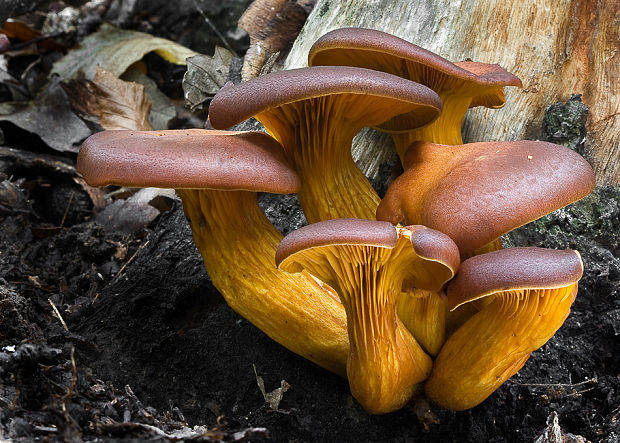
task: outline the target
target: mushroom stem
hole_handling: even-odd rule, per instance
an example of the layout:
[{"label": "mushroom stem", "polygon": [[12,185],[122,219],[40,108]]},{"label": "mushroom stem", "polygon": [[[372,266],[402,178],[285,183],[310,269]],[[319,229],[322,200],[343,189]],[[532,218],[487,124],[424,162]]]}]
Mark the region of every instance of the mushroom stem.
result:
[{"label": "mushroom stem", "polygon": [[437,355],[445,340],[446,332],[446,318],[447,308],[444,293],[440,292],[424,290],[416,288],[402,293],[398,299],[397,307],[398,311],[398,315],[400,319],[424,350],[432,356]]},{"label": "mushroom stem", "polygon": [[[403,406],[412,396],[418,384],[428,377],[432,364],[431,360],[409,333],[396,314],[396,303],[405,274],[403,268],[412,258],[405,248],[410,243],[408,239],[402,239],[394,249],[342,245],[322,252],[329,263],[338,270],[330,271],[329,283],[333,284],[346,310],[350,349],[350,353],[347,365],[347,374],[352,394],[368,412],[377,414],[390,412]],[[409,259],[400,258],[389,263],[401,254]]]},{"label": "mushroom stem", "polygon": [[[375,219],[375,212],[380,200],[367,179],[355,164],[351,155],[351,146],[353,138],[362,128],[354,123],[362,119],[342,100],[334,100],[334,96],[323,96],[268,110],[256,116],[272,136],[282,144],[289,160],[300,176],[302,185],[299,194],[300,203],[309,223],[339,218]],[[379,115],[383,110],[369,98],[367,106],[358,97],[357,100],[361,115],[371,109]],[[336,123],[345,119],[351,122],[351,127]],[[391,103],[392,109],[400,104]],[[402,103],[404,113],[406,103]]]},{"label": "mushroom stem", "polygon": [[195,244],[202,255],[209,275],[214,285],[222,294],[229,306],[273,339],[292,351],[335,373],[342,375],[346,374],[346,363],[349,350],[344,309],[338,300],[311,277],[303,274],[289,274],[279,270],[273,265],[276,249],[283,236],[267,219],[258,205],[256,192],[245,191],[188,190],[177,190],[183,201],[184,210],[192,228]]},{"label": "mushroom stem", "polygon": [[474,407],[483,401],[508,379],[522,368],[532,352],[548,341],[562,324],[568,315],[577,292],[577,283],[564,288],[543,290],[522,290],[510,291],[498,294],[490,305],[472,317],[447,340],[434,363],[433,371],[425,386],[426,395],[429,399],[443,407],[454,410],[464,410]]},{"label": "mushroom stem", "polygon": [[436,90],[443,103],[443,110],[439,117],[431,123],[423,127],[405,132],[392,134],[395,148],[402,163],[404,163],[404,157],[407,150],[412,143],[416,141],[427,141],[439,144],[448,145],[459,145],[463,144],[461,128],[464,117],[469,108],[472,101],[472,95],[460,95],[456,92]]}]

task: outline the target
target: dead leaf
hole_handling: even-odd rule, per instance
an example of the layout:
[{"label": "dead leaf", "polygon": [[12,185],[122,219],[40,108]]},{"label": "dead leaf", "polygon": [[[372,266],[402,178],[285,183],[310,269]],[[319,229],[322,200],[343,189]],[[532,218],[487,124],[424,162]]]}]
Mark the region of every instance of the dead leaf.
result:
[{"label": "dead leaf", "polygon": [[247,31],[250,37],[250,46],[246,54],[242,71],[242,79],[245,81],[258,76],[265,62],[271,55],[288,48],[294,41],[306,20],[309,13],[317,0],[255,0],[243,14],[238,23],[239,27]]},{"label": "dead leaf", "polygon": [[257,384],[264,398],[265,402],[269,405],[272,410],[277,410],[285,392],[291,387],[285,380],[280,380],[280,387],[275,389],[268,393],[266,392],[263,378],[257,374],[255,365],[253,365],[254,370],[256,378]]},{"label": "dead leaf", "polygon": [[169,98],[162,92],[158,88],[156,83],[141,70],[132,65],[121,77],[121,79],[128,82],[132,82],[140,84],[144,86],[146,95],[152,104],[148,117],[149,125],[155,130],[159,130],[168,129],[170,123],[177,115],[175,106]]},{"label": "dead leaf", "polygon": [[97,72],[97,68],[101,68],[111,73],[116,77],[120,77],[132,64],[141,59],[148,53],[155,52],[169,62],[184,65],[187,58],[198,54],[183,46],[169,40],[155,37],[149,34],[140,32],[121,29],[105,22],[97,32],[90,35],[83,40],[80,46],[73,49],[55,64],[52,70],[52,74],[57,74],[64,80],[75,78],[81,70],[87,79],[92,80]]},{"label": "dead leaf", "polygon": [[41,33],[26,23],[15,19],[11,19],[6,22],[2,28],[2,33],[11,39],[18,40],[22,42],[31,42],[38,47],[50,50],[64,51],[64,47],[53,41],[51,36],[41,34]]},{"label": "dead leaf", "polygon": [[82,188],[89,196],[93,205],[95,210],[100,210],[104,208],[107,204],[105,199],[105,195],[104,188],[97,187],[93,187],[87,184],[85,180],[82,177],[76,176],[73,179],[75,183],[79,184]]},{"label": "dead leaf", "polygon": [[119,232],[127,234],[138,232],[143,229],[159,215],[160,211],[151,204],[151,201],[160,196],[165,196],[174,200],[175,196],[174,190],[170,189],[145,188],[139,190],[133,195],[125,200],[118,200],[108,206],[101,212],[96,215],[94,219],[97,222],[108,232]]},{"label": "dead leaf", "polygon": [[226,82],[233,55],[230,51],[221,47],[216,47],[213,56],[199,55],[194,56],[187,59],[187,64],[188,68],[184,76],[182,84],[185,99],[191,110],[202,109],[203,105],[208,99],[213,97]]},{"label": "dead leaf", "polygon": [[152,130],[148,120],[151,103],[146,96],[144,86],[131,82],[126,82],[117,78],[111,73],[99,68],[93,81],[83,79],[70,81],[65,89],[70,96],[71,102],[75,109],[84,114],[97,117],[100,125],[107,130],[117,130],[121,129],[136,130]]},{"label": "dead leaf", "polygon": [[73,111],[67,96],[60,85],[58,79],[52,79],[41,94],[32,102],[8,102],[0,103],[0,121],[7,121],[29,132],[36,134],[50,147],[58,151],[69,152],[78,152],[80,142],[90,135],[91,131],[86,125]]}]

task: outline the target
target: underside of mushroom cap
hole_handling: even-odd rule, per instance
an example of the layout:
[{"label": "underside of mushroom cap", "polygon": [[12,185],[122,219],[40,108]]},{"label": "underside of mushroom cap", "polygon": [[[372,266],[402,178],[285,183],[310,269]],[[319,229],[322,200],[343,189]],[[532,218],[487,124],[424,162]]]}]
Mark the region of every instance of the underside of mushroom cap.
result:
[{"label": "underside of mushroom cap", "polygon": [[184,130],[150,131],[104,131],[93,135],[84,142],[78,155],[78,170],[92,187],[114,184],[135,187],[157,187],[183,189],[213,189],[281,193],[296,193],[301,185],[296,173],[287,163],[281,145],[268,135],[260,132],[242,132],[190,129]]},{"label": "underside of mushroom cap", "polygon": [[393,182],[377,210],[377,219],[394,223],[421,224],[445,233],[453,239],[458,246],[462,256],[467,256],[509,231],[584,197],[594,189],[595,179],[591,166],[578,154],[565,147],[546,142],[530,141],[484,142],[453,146],[422,142],[414,143],[408,150],[404,160],[405,172]]},{"label": "underside of mushroom cap", "polygon": [[[209,119],[215,129],[225,129],[254,116],[268,109],[312,98],[333,95],[362,95],[382,101],[393,102],[397,101],[417,105],[404,116],[400,124],[408,128],[415,128],[429,123],[438,116],[442,108],[441,101],[435,92],[426,87],[386,73],[356,67],[340,66],[321,66],[282,71],[264,75],[238,85],[227,84],[214,96],[209,109]],[[373,118],[384,122],[389,116],[382,121],[380,115]]]},{"label": "underside of mushroom cap", "polygon": [[422,272],[415,276],[415,282],[408,283],[411,279],[406,280],[405,286],[409,284],[431,289],[440,289],[446,281],[451,280],[460,264],[458,248],[450,238],[441,232],[422,226],[417,226],[396,227],[388,222],[357,219],[334,219],[308,225],[290,233],[281,242],[276,252],[276,265],[288,272],[300,272],[302,268],[298,265],[294,256],[316,248],[344,245],[355,246],[366,246],[390,249],[396,247],[400,237],[406,237],[410,242],[416,256],[428,263],[428,266],[441,272],[441,276],[428,277]]},{"label": "underside of mushroom cap", "polygon": [[448,309],[453,310],[465,303],[500,292],[511,290],[540,289],[554,289],[566,287],[579,281],[583,273],[583,265],[579,252],[572,250],[556,250],[534,247],[521,247],[500,250],[471,257],[463,262],[456,277],[447,286]]}]

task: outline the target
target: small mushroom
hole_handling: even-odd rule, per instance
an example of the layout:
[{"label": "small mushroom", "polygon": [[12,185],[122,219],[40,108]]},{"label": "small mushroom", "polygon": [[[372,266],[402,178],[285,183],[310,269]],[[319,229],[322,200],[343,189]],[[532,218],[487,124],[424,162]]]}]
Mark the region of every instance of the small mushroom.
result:
[{"label": "small mushroom", "polygon": [[393,411],[403,406],[413,394],[417,385],[427,377],[431,367],[431,361],[401,322],[396,313],[396,302],[403,288],[417,288],[438,291],[454,274],[459,264],[458,250],[451,239],[440,232],[421,226],[395,227],[389,223],[356,219],[336,219],[308,225],[286,236],[277,249],[276,262],[279,268],[288,272],[301,272],[305,270],[330,286],[338,293],[346,312],[350,349],[347,365],[347,374],[352,394],[368,412],[378,414]]},{"label": "small mushroom", "polygon": [[232,308],[272,338],[294,352],[336,373],[344,375],[349,348],[344,309],[335,295],[307,274],[291,275],[277,270],[274,265],[275,250],[283,236],[267,219],[257,203],[257,192],[290,193],[297,191],[300,185],[299,178],[286,162],[280,145],[266,134],[257,132],[206,131],[193,129],[166,131],[108,131],[97,133],[85,141],[78,154],[78,169],[88,183],[94,186],[113,184],[137,187],[172,187],[177,189],[193,232],[195,244],[201,253],[211,280]]},{"label": "small mushroom", "polygon": [[418,140],[453,145],[462,145],[461,127],[464,116],[469,108],[479,106],[494,108],[502,107],[505,102],[504,86],[522,86],[521,80],[498,65],[470,61],[453,63],[440,56],[398,37],[376,30],[361,28],[342,28],[330,32],[321,37],[311,48],[308,59],[309,66],[330,65],[356,66],[383,71],[423,84],[436,91],[443,103],[443,111],[440,117],[430,124],[420,128],[406,131],[393,121],[378,126],[381,130],[392,132],[397,152],[402,159],[411,142]]},{"label": "small mushroom", "polygon": [[288,159],[300,175],[302,186],[299,192],[300,203],[309,223],[328,219],[349,217],[373,219],[379,198],[367,179],[355,164],[351,156],[351,143],[354,136],[365,126],[375,126],[402,114],[408,128],[425,125],[437,117],[441,109],[441,102],[434,92],[423,86],[386,73],[351,67],[336,66],[304,68],[267,74],[238,85],[226,84],[211,101],[209,119],[215,129],[224,129],[252,117],[257,118],[282,145]]},{"label": "small mushroom", "polygon": [[452,238],[459,248],[462,258],[466,258],[498,240],[501,235],[584,197],[592,191],[595,185],[595,178],[591,166],[578,154],[563,146],[537,141],[515,141],[511,142],[483,142],[452,146],[423,142],[414,143],[407,152],[404,164],[405,172],[392,183],[377,210],[377,219],[394,223],[421,224],[443,232]]},{"label": "small mushroom", "polygon": [[483,401],[509,378],[521,369],[533,351],[539,348],[549,340],[561,326],[568,315],[577,292],[578,282],[583,272],[583,265],[579,253],[571,250],[553,250],[533,247],[507,249],[471,257],[462,263],[458,274],[447,286],[448,305],[450,309],[485,298],[490,298],[490,302],[455,332],[445,343],[435,361],[431,375],[425,385],[426,397],[446,409],[462,410],[474,407]]}]

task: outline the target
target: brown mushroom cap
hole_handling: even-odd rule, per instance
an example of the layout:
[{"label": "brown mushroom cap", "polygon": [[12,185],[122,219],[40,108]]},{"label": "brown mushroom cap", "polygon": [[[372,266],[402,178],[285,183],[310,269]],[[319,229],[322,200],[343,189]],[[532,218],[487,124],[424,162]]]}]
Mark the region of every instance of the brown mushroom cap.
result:
[{"label": "brown mushroom cap", "polygon": [[511,290],[536,289],[554,289],[566,287],[579,281],[583,273],[583,265],[579,252],[572,250],[556,250],[534,247],[521,247],[500,250],[471,257],[463,262],[456,277],[447,286],[448,309],[453,310],[465,303],[500,292]]},{"label": "brown mushroom cap", "polygon": [[[454,63],[432,52],[398,37],[381,31],[364,28],[341,28],[328,32],[316,41],[309,52],[308,61],[309,66],[358,66],[376,70],[378,65],[387,67],[402,64],[402,60],[412,61],[430,69],[421,75],[431,77],[433,71],[474,83],[489,85],[505,85],[522,86],[521,81],[499,65],[467,61]],[[400,76],[402,71],[397,72],[387,71]]]},{"label": "brown mushroom cap", "polygon": [[392,224],[388,222],[379,222],[361,219],[335,219],[307,225],[288,234],[279,245],[275,256],[276,266],[283,266],[287,272],[300,272],[300,270],[291,270],[292,261],[288,265],[282,264],[288,257],[308,249],[324,246],[344,244],[353,245],[362,245],[389,248],[394,248],[398,240],[398,233]]},{"label": "brown mushroom cap", "polygon": [[112,184],[136,187],[158,187],[182,189],[213,189],[281,193],[297,193],[301,183],[294,170],[287,164],[281,146],[272,137],[260,132],[238,132],[189,129],[162,131],[104,131],[93,135],[86,140],[79,151],[77,168],[91,186],[102,186]]},{"label": "brown mushroom cap", "polygon": [[[448,91],[457,87],[470,90],[471,100],[470,106],[502,107],[505,102],[503,86],[522,86],[520,79],[498,65],[475,62],[465,62],[453,63],[440,56],[393,35],[377,30],[361,28],[343,28],[331,31],[316,41],[309,52],[308,61],[309,66],[332,65],[356,66],[388,72],[428,86],[442,96],[441,91]],[[379,125],[382,130],[393,131],[396,127],[396,122],[388,122],[388,125]]]},{"label": "brown mushroom cap", "polygon": [[530,141],[484,142],[453,146],[422,142],[412,144],[405,157],[405,172],[391,185],[377,210],[377,219],[394,223],[421,224],[445,233],[453,239],[458,246],[462,256],[467,256],[507,232],[577,200],[591,192],[595,185],[595,178],[591,166],[578,154],[565,147],[546,142]]},{"label": "brown mushroom cap", "polygon": [[423,275],[416,275],[416,285],[422,288],[436,290],[440,289],[444,283],[452,278],[459,266],[460,260],[457,247],[449,237],[438,231],[422,226],[407,226],[403,228],[397,228],[388,222],[357,219],[334,219],[308,225],[290,233],[282,240],[276,252],[276,265],[288,272],[301,272],[302,269],[294,256],[315,248],[344,245],[370,246],[380,248],[393,249],[397,244],[400,234],[408,237],[418,257],[428,262],[427,266],[441,272],[441,277],[428,278]]},{"label": "brown mushroom cap", "polygon": [[[438,116],[442,108],[441,100],[433,91],[426,87],[386,73],[354,67],[343,66],[325,67],[321,66],[282,71],[265,75],[237,85],[227,84],[214,96],[209,109],[209,117],[214,129],[225,129],[254,116],[268,109],[312,98],[333,95],[344,95],[366,97],[374,97],[379,101],[408,103],[417,106],[405,116],[397,117],[399,124],[407,128],[415,128],[429,123]],[[382,123],[389,118],[378,115],[371,116],[371,121],[362,123],[360,127]]]}]

